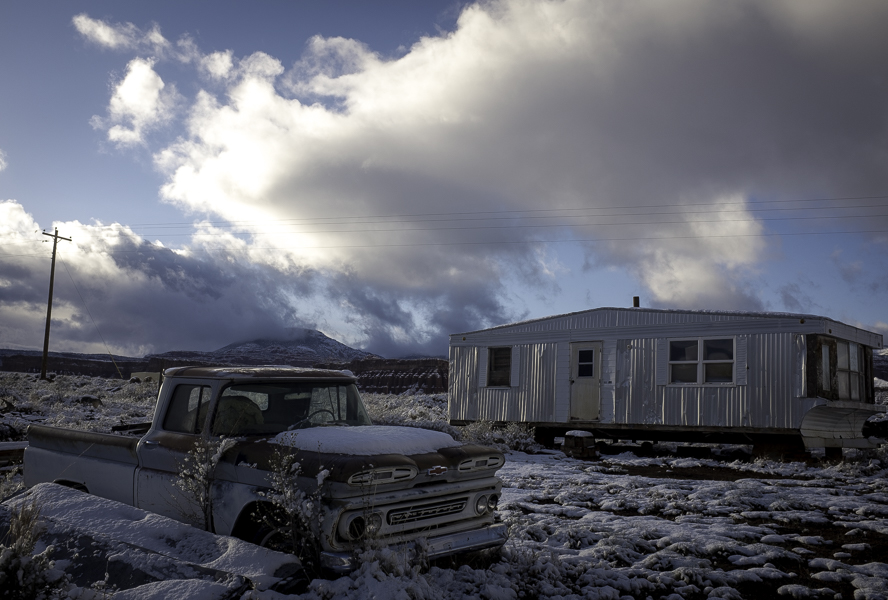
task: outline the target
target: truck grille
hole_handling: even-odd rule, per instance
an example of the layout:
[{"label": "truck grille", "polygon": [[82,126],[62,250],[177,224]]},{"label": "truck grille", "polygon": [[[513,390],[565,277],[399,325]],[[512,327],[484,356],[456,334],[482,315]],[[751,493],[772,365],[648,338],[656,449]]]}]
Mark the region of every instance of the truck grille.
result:
[{"label": "truck grille", "polygon": [[388,513],[387,520],[390,525],[396,525],[421,521],[443,516],[462,513],[467,503],[467,497],[458,499],[410,507],[405,509],[395,510]]}]

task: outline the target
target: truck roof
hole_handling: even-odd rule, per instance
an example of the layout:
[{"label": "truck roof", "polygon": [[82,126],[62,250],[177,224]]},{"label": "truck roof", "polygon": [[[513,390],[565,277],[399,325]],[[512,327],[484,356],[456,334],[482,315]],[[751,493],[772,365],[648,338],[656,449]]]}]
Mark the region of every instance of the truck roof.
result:
[{"label": "truck roof", "polygon": [[311,379],[340,380],[344,382],[355,382],[356,378],[351,372],[325,369],[305,368],[286,366],[273,366],[224,366],[214,367],[196,366],[174,367],[164,371],[164,377],[177,377],[227,379]]}]

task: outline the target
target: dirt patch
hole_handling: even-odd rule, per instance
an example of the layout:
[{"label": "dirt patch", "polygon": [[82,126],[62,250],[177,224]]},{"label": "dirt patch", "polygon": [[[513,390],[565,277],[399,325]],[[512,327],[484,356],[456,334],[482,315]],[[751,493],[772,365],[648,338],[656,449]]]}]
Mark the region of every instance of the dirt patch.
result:
[{"label": "dirt patch", "polygon": [[662,465],[656,466],[643,466],[621,465],[619,470],[628,475],[657,478],[709,481],[729,481],[733,482],[745,479],[761,479],[780,480],[787,479],[804,480],[812,478],[805,476],[788,476],[777,474],[750,473],[728,468],[708,467],[681,467],[675,468]]}]

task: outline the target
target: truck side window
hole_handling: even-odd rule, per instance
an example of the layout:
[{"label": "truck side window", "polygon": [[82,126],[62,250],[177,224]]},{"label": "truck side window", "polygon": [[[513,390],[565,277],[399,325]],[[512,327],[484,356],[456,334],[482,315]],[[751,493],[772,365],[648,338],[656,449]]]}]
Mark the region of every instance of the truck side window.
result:
[{"label": "truck side window", "polygon": [[163,423],[164,430],[169,431],[198,434],[202,432],[211,395],[211,387],[184,384],[176,386]]}]

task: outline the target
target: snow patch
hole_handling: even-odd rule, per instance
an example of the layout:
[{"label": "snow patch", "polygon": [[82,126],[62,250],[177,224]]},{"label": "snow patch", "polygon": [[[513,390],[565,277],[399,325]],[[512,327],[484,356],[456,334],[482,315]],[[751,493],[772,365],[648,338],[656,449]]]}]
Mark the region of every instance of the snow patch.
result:
[{"label": "snow patch", "polygon": [[422,454],[435,452],[442,448],[456,447],[462,445],[446,433],[410,427],[380,426],[359,426],[355,427],[317,427],[303,430],[282,432],[270,440],[269,442],[298,449],[325,453],[367,456],[390,454]]}]

